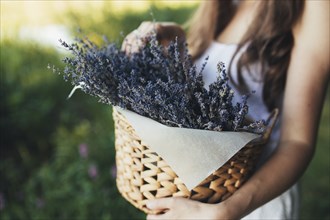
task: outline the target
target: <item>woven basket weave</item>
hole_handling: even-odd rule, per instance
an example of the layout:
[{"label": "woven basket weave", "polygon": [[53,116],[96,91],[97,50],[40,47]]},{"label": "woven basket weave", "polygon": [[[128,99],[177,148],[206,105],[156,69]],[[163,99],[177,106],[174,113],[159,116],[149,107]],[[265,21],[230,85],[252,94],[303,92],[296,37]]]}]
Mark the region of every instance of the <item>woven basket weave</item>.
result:
[{"label": "woven basket weave", "polygon": [[[137,208],[147,213],[152,213],[146,206],[146,201],[157,198],[170,197],[184,197],[203,202],[210,203],[217,203],[226,199],[234,193],[250,176],[255,166],[255,164],[262,150],[262,146],[266,143],[271,132],[271,128],[257,141],[248,144],[244,147],[222,166],[208,177],[196,187],[193,190],[189,191],[184,184],[167,163],[155,152],[148,148],[147,144],[142,141],[124,116],[113,108],[113,117],[115,124],[115,140],[116,156],[117,176],[116,180],[118,189],[122,196]],[[277,118],[277,110],[273,117]]]}]

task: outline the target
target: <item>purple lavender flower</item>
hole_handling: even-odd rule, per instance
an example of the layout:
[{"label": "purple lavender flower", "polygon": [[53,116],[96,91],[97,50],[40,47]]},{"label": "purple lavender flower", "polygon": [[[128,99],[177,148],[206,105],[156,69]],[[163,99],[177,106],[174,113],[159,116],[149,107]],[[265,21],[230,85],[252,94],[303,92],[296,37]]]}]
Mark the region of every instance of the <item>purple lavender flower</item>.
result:
[{"label": "purple lavender flower", "polygon": [[96,165],[95,164],[91,164],[88,169],[88,174],[94,181],[98,176],[98,170]]},{"label": "purple lavender flower", "polygon": [[79,145],[79,153],[81,157],[86,159],[87,157],[88,159],[88,145],[83,143]]},{"label": "purple lavender flower", "polygon": [[110,171],[111,177],[114,179],[116,179],[117,173],[117,168],[115,164],[111,166]]}]

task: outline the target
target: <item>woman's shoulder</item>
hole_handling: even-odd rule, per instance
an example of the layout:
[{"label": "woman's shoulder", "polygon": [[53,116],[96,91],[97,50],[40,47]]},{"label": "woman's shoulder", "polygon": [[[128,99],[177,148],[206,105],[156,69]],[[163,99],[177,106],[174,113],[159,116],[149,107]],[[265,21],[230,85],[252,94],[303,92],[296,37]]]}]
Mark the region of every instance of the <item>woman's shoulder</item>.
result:
[{"label": "woman's shoulder", "polygon": [[306,0],[304,10],[302,14],[301,18],[297,23],[293,29],[293,32],[295,40],[295,46],[300,48],[311,54],[313,56],[317,56],[320,62],[323,62],[323,64],[328,66],[325,68],[329,68],[329,52],[330,45],[329,41],[330,37],[330,1],[326,0],[320,0],[312,1]]},{"label": "woman's shoulder", "polygon": [[316,0],[314,1],[306,0],[305,3],[301,18],[297,23],[294,28],[294,31],[297,32],[306,28],[323,29],[326,25],[327,27],[325,30],[329,31],[329,26],[328,26],[329,22],[330,2],[330,1],[326,0]]}]

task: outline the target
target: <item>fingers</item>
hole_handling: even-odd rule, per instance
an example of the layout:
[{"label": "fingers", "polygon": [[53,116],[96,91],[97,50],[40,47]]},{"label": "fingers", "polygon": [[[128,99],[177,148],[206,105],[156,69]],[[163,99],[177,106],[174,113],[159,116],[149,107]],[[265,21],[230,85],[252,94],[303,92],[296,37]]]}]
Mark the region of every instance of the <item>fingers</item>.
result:
[{"label": "fingers", "polygon": [[[171,197],[167,198],[164,198],[147,201],[146,206],[152,211],[157,212],[161,211],[161,213],[159,214],[149,214],[147,217],[148,220],[165,219],[178,219],[185,216],[184,220],[185,219],[192,219],[191,217],[190,208],[193,210],[198,211],[198,206],[199,202],[188,200],[190,199],[179,197]],[[188,214],[189,218],[186,217],[185,217]],[[194,219],[196,219],[195,216]],[[199,219],[201,218],[196,218]]]},{"label": "fingers", "polygon": [[170,219],[165,215],[167,214],[164,214],[160,215],[147,215],[147,218],[145,219],[150,220],[156,220],[160,219],[164,220],[165,219]]},{"label": "fingers", "polygon": [[136,29],[127,35],[123,42],[121,49],[121,50],[126,52],[126,54],[130,54],[138,52],[145,44],[146,42],[146,38],[152,34],[155,30],[154,23],[150,22],[142,22],[140,26]]},{"label": "fingers", "polygon": [[124,40],[122,44],[121,50],[126,52],[126,54],[131,54],[139,51],[139,50],[144,44],[142,36],[138,30],[134,30],[134,31],[127,35]]},{"label": "fingers", "polygon": [[167,205],[168,206],[170,205],[166,203],[168,202],[163,200],[164,199],[158,199],[160,200],[159,202],[157,198],[157,201],[155,200],[147,202],[146,207],[158,214],[148,214],[147,216],[147,220],[151,220],[164,219],[167,211],[168,211]]},{"label": "fingers", "polygon": [[171,22],[164,22],[160,23],[152,22],[142,22],[140,26],[135,30],[128,34],[123,42],[121,50],[125,51],[127,55],[137,52],[146,44],[146,40],[150,35],[155,34],[158,41],[164,46],[168,46],[170,42],[175,40],[176,38],[178,39],[179,47],[182,47],[185,40],[185,33],[183,29],[175,23]]},{"label": "fingers", "polygon": [[[170,197],[172,198],[157,199],[149,201],[146,205],[152,211],[163,211],[159,214],[151,214],[147,216],[147,220],[162,219],[168,219],[166,220],[173,219],[219,219],[218,216],[219,212],[216,210],[219,210],[219,205],[209,204],[199,202],[180,197]],[[222,219],[234,219],[227,217],[227,211],[221,211],[222,215],[221,214]],[[220,208],[221,210],[221,205]]]},{"label": "fingers", "polygon": [[149,34],[153,32],[154,31],[156,31],[159,25],[159,23],[152,22],[146,21],[144,23],[143,21],[139,27],[138,26],[138,31],[140,31],[140,32],[148,34],[149,32]]},{"label": "fingers", "polygon": [[162,199],[157,199],[148,201],[146,204],[147,208],[154,211],[161,212],[160,214],[150,214],[147,216],[147,220],[168,219],[165,217],[167,216],[166,212],[171,209],[172,209],[173,203],[174,203],[173,198],[160,198]]},{"label": "fingers", "polygon": [[147,207],[148,208],[152,210],[162,210],[169,209],[171,208],[174,201],[175,200],[171,197],[172,198],[164,198],[152,200],[147,201],[146,205]]}]

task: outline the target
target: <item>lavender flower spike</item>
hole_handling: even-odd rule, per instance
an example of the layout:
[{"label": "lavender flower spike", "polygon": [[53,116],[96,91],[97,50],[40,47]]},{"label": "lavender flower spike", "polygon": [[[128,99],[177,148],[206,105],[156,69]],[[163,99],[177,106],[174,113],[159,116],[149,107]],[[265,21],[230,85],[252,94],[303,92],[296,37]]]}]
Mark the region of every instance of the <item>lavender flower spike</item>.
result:
[{"label": "lavender flower spike", "polygon": [[102,102],[110,105],[119,106],[155,120],[165,125],[199,129],[206,129],[218,131],[237,131],[243,128],[251,129],[251,133],[265,129],[261,122],[248,126],[245,119],[248,109],[246,102],[247,97],[243,97],[241,103],[233,103],[234,94],[228,82],[229,81],[224,64],[220,61],[217,67],[218,77],[216,81],[209,85],[209,89],[204,88],[202,73],[206,64],[198,71],[191,57],[188,53],[187,44],[179,45],[177,39],[166,47],[159,44],[154,33],[148,38],[144,39],[145,45],[137,52],[128,55],[119,49],[115,44],[106,42],[104,46],[98,46],[87,39],[82,39],[70,45],[61,40],[62,46],[68,49],[74,56],[65,58],[63,61],[66,65],[63,76],[65,80],[70,80],[74,86],[68,97],[72,96],[77,89],[81,89],[86,93],[96,97]]}]

